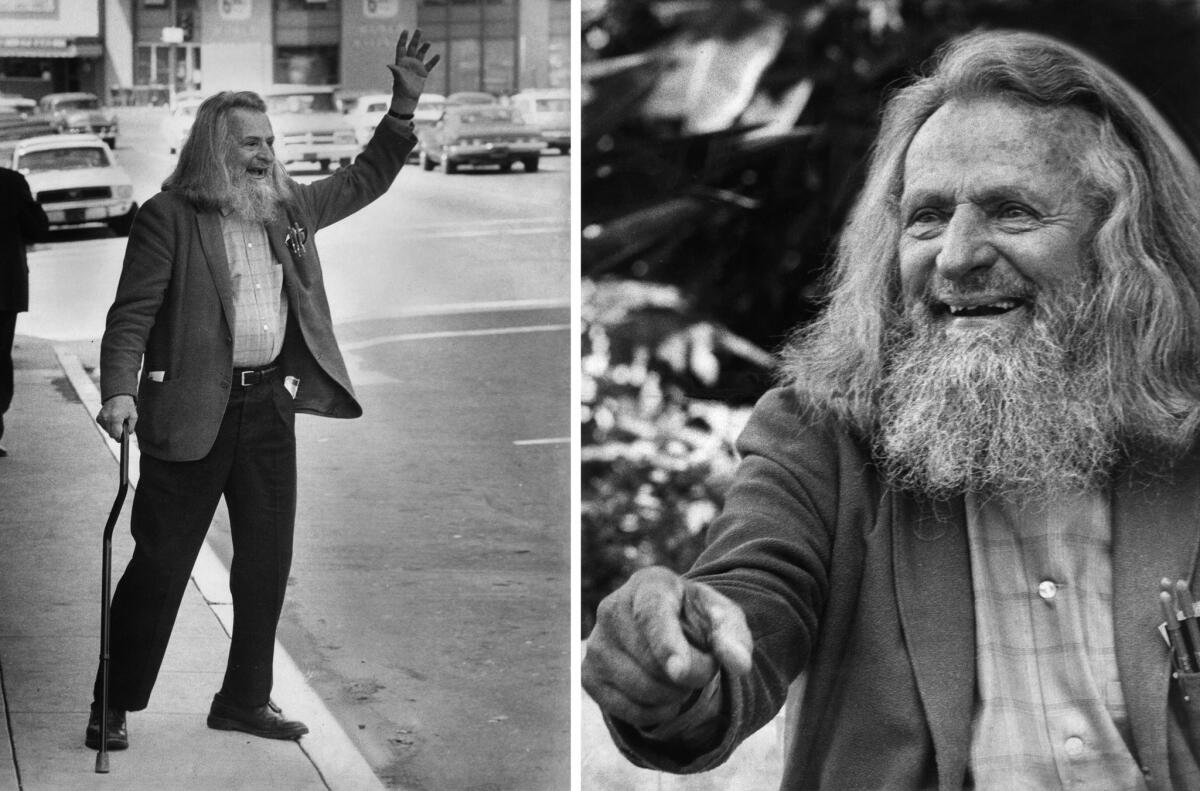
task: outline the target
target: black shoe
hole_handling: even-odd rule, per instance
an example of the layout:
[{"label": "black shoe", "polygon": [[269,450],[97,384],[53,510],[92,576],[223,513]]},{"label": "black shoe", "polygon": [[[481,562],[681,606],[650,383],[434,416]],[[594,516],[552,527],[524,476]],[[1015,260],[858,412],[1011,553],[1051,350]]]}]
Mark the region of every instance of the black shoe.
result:
[{"label": "black shoe", "polygon": [[[122,710],[109,708],[106,725],[107,733],[107,750],[112,751],[128,749],[129,744],[126,720],[126,712]],[[85,736],[85,746],[95,750],[100,750],[100,705],[93,702]]]},{"label": "black shoe", "polygon": [[230,702],[218,692],[213,701],[207,720],[208,728],[240,731],[264,738],[279,739],[296,739],[309,732],[307,726],[302,722],[283,719],[278,709],[269,704],[253,708],[242,707]]}]

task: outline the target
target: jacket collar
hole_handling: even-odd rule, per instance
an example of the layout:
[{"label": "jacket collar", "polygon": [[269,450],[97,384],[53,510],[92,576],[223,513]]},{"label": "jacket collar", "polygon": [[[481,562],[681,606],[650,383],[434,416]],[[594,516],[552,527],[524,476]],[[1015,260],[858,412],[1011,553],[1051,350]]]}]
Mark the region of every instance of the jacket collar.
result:
[{"label": "jacket collar", "polygon": [[226,252],[221,223],[221,213],[214,210],[197,212],[196,217],[198,235],[205,259],[208,264],[230,331],[234,326],[233,293],[232,277]]},{"label": "jacket collar", "polygon": [[[1135,471],[1122,473],[1112,488],[1114,629],[1118,668],[1139,761],[1155,775],[1168,778],[1166,725],[1170,672],[1168,652],[1156,629],[1161,619],[1157,596],[1161,578],[1188,579],[1193,585],[1200,539],[1200,452],[1195,451],[1166,476],[1155,477]],[[935,749],[940,789],[961,788],[968,758],[975,693],[975,627],[965,509],[960,499],[947,504],[916,501],[897,495],[897,518],[893,525],[896,594],[907,647]]]},{"label": "jacket collar", "polygon": [[961,499],[946,503],[913,500],[896,494],[896,518],[893,524],[894,560],[897,602],[906,645],[932,739],[941,789],[961,789],[968,760],[975,689],[975,624],[964,506]]}]

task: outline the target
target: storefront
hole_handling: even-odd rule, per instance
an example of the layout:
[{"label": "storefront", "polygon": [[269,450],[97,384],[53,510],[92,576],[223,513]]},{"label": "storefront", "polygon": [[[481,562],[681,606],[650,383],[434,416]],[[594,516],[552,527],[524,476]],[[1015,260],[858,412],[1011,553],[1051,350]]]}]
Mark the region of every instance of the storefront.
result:
[{"label": "storefront", "polygon": [[0,91],[36,99],[51,92],[74,91],[102,92],[104,84],[103,45],[100,39],[99,0],[0,0]]}]

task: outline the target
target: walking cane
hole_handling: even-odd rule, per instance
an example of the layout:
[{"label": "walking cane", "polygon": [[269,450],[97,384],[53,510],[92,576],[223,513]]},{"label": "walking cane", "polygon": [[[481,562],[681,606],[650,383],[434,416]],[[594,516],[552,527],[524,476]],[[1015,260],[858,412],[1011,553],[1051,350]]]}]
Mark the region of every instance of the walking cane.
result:
[{"label": "walking cane", "polygon": [[122,429],[120,449],[120,467],[118,492],[110,512],[103,534],[102,573],[101,650],[100,656],[101,684],[100,742],[95,767],[95,773],[109,773],[109,764],[107,746],[108,722],[108,701],[109,687],[108,682],[110,651],[110,598],[112,551],[112,535],[126,496],[129,480],[128,464],[129,446],[129,433],[127,422]]}]

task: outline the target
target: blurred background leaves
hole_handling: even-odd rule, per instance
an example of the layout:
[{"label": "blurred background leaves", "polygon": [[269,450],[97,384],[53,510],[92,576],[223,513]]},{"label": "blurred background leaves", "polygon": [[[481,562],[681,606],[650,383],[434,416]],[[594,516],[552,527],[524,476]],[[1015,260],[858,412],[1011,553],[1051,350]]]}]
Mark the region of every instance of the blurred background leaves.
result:
[{"label": "blurred background leaves", "polygon": [[1200,145],[1200,0],[584,0],[582,10],[582,110],[583,440],[582,501],[583,630],[590,632],[595,603],[640,566],[661,563],[683,570],[695,559],[708,523],[718,510],[735,460],[732,444],[753,402],[772,382],[770,351],[821,307],[823,278],[840,226],[860,186],[883,99],[952,36],[978,28],[1026,29],[1056,35],[1105,61],[1143,91],[1196,153]]}]

